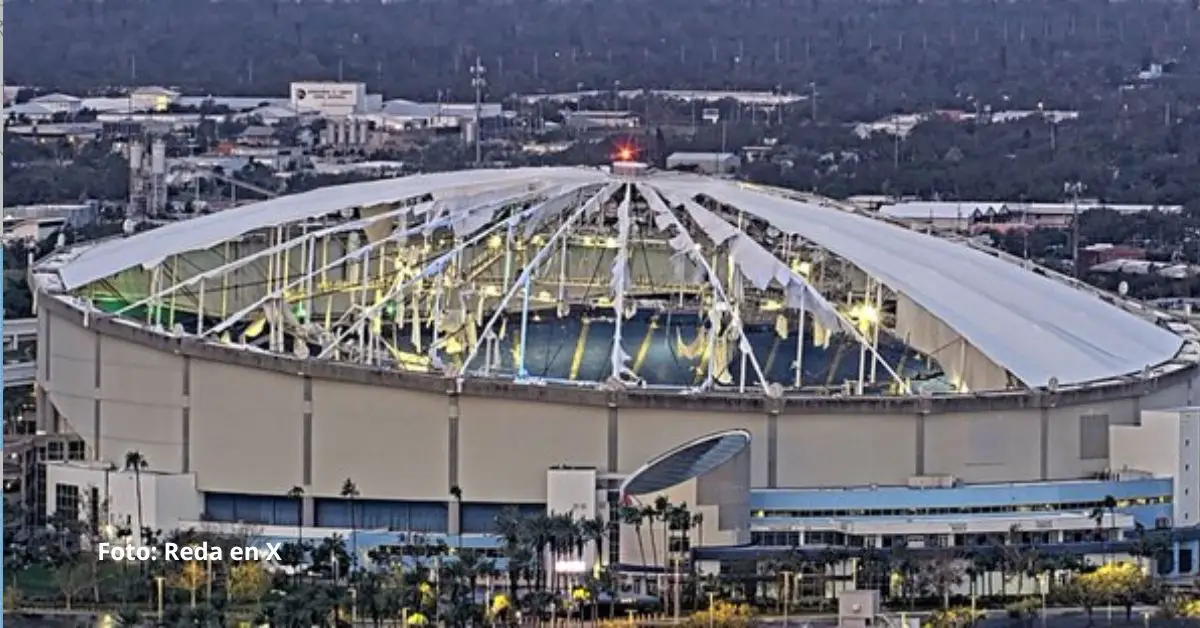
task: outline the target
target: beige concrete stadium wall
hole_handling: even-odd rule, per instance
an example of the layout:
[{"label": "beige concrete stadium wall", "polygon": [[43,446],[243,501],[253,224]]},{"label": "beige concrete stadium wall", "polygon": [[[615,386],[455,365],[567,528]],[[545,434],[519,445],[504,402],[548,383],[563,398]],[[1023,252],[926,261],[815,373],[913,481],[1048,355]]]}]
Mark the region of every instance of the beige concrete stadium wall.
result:
[{"label": "beige concrete stadium wall", "polygon": [[540,502],[545,500],[545,469],[556,464],[591,465],[605,471],[630,473],[651,458],[692,438],[739,427],[753,435],[751,475],[755,487],[826,486],[903,483],[913,474],[950,474],[969,482],[1076,478],[1106,468],[1108,442],[1096,443],[1096,422],[1133,424],[1141,410],[1193,403],[1194,371],[1101,391],[943,399],[894,398],[769,400],[756,396],[718,395],[691,397],[524,386],[501,382],[467,381],[460,394],[444,379],[259,355],[171,338],[106,318],[85,319],[65,302],[44,296],[39,299],[38,415],[44,429],[69,428],[85,438],[94,458],[119,463],[128,450],[140,450],[155,470],[195,473],[202,490],[280,495],[298,484],[315,496],[336,496],[345,477],[354,478],[364,498],[447,500],[449,486],[460,484],[468,501]]}]

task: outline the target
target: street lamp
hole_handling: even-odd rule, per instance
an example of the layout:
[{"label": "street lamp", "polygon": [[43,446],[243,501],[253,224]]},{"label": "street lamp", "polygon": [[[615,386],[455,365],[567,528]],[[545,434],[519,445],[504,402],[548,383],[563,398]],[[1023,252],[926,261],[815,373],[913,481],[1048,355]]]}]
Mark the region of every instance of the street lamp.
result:
[{"label": "street lamp", "polygon": [[715,592],[709,591],[707,594],[709,604],[708,605],[708,624],[709,628],[714,628],[715,618],[714,619],[715,605]]},{"label": "street lamp", "polygon": [[681,556],[674,556],[673,593],[674,617],[674,624],[679,624],[681,620]]},{"label": "street lamp", "polygon": [[782,596],[782,604],[783,624],[785,627],[789,625],[789,606],[791,595],[790,585],[794,572],[788,571],[784,571],[779,574],[783,577]]},{"label": "street lamp", "polygon": [[155,576],[157,597],[157,615],[159,621],[161,624],[164,613],[164,589],[165,577],[161,576]]},{"label": "street lamp", "polygon": [[1048,582],[1050,575],[1044,572],[1037,576],[1041,601],[1041,624],[1043,628],[1045,628],[1047,623],[1046,611]]}]

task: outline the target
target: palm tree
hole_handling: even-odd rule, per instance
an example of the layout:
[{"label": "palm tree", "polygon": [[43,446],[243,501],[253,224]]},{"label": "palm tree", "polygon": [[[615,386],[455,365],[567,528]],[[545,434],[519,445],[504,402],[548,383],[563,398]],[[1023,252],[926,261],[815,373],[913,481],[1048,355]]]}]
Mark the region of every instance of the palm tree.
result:
[{"label": "palm tree", "polygon": [[657,544],[654,524],[656,520],[656,513],[653,506],[643,506],[640,511],[641,520],[648,526],[648,535],[650,540],[651,554],[651,561],[658,564]]},{"label": "palm tree", "polygon": [[665,495],[659,495],[654,501],[653,505],[655,517],[663,524],[663,559],[662,564],[665,568],[667,561],[667,557],[670,552],[668,538],[670,529],[669,520],[672,510],[672,504]]},{"label": "palm tree", "polygon": [[478,588],[480,579],[488,579],[496,574],[495,562],[485,557],[479,552],[475,550],[469,550],[457,554],[457,567],[462,576],[466,580],[468,595],[471,604],[475,603],[476,592]]},{"label": "palm tree", "polygon": [[[1096,524],[1096,530],[1100,534],[1104,547],[1105,563],[1111,562],[1108,554],[1108,544],[1112,534],[1116,529],[1115,510],[1118,504],[1116,499],[1111,495],[1106,495],[1100,504],[1093,509],[1090,516]],[[1106,530],[1103,526],[1105,513],[1109,515],[1109,526]]]},{"label": "palm tree", "polygon": [[462,551],[462,538],[463,534],[462,525],[463,520],[462,507],[462,501],[463,493],[461,487],[456,484],[450,487],[450,494],[455,501],[457,516],[456,514],[457,533],[457,550]]},{"label": "palm tree", "polygon": [[921,566],[923,573],[923,578],[941,599],[943,609],[948,609],[952,590],[961,584],[964,573],[958,562],[958,555],[952,551],[937,554]]},{"label": "palm tree", "polygon": [[304,489],[299,486],[294,486],[288,491],[287,496],[297,502],[297,513],[298,517],[297,522],[298,544],[303,544],[303,500],[305,493]]},{"label": "palm tree", "polygon": [[1031,573],[1036,565],[1036,553],[1030,548],[1025,548],[1023,542],[1023,533],[1019,524],[1013,524],[1009,529],[1006,544],[1000,548],[1001,552],[1001,559],[1006,579],[1016,578],[1017,587],[1016,594],[1019,597],[1023,595],[1024,584],[1026,575]]},{"label": "palm tree", "polygon": [[141,472],[148,467],[148,463],[145,457],[137,450],[126,452],[124,459],[124,471],[133,471],[135,478],[135,488],[136,492],[137,516],[138,533],[139,545],[145,545],[145,534],[143,526],[143,501],[141,477]]},{"label": "palm tree", "polygon": [[550,546],[553,534],[551,518],[543,513],[523,520],[521,533],[525,543],[533,555],[533,562],[535,586],[535,590],[539,592],[543,590],[546,584],[546,571],[545,567],[547,550]]},{"label": "palm tree", "polygon": [[608,530],[608,526],[601,516],[597,516],[592,518],[586,519],[579,523],[581,536],[585,541],[593,544],[595,552],[595,563],[602,563],[603,551],[603,542]]},{"label": "palm tree", "polygon": [[340,496],[349,500],[350,512],[351,534],[351,552],[349,569],[353,569],[357,559],[357,524],[355,499],[361,494],[356,485],[351,478],[346,478],[340,492]]},{"label": "palm tree", "polygon": [[642,534],[642,526],[644,518],[643,511],[637,507],[629,506],[621,506],[618,512],[618,517],[621,524],[633,526],[637,538],[640,560],[644,569],[647,565],[644,542]]},{"label": "palm tree", "polygon": [[1130,551],[1131,555],[1137,558],[1139,566],[1145,568],[1147,560],[1159,557],[1162,552],[1168,549],[1168,544],[1163,535],[1151,533],[1140,523],[1135,523],[1135,533],[1134,544]]},{"label": "palm tree", "polygon": [[698,536],[696,545],[699,547],[704,547],[703,528],[704,518],[703,513],[697,512],[692,514],[691,521],[691,527],[697,532]]},{"label": "palm tree", "polygon": [[[565,557],[573,557],[582,553],[584,542],[577,523],[572,513],[550,515],[550,543],[552,559],[551,564],[556,563],[558,558]],[[556,570],[553,575],[554,591],[561,592],[567,589],[568,574],[558,574]]]},{"label": "palm tree", "polygon": [[[693,517],[691,512],[685,504],[672,505],[667,513],[668,527],[671,532],[671,539],[677,541],[676,545],[685,549],[675,550],[678,551],[687,551],[691,546],[691,532],[693,528]],[[682,541],[686,539],[686,544]]]}]

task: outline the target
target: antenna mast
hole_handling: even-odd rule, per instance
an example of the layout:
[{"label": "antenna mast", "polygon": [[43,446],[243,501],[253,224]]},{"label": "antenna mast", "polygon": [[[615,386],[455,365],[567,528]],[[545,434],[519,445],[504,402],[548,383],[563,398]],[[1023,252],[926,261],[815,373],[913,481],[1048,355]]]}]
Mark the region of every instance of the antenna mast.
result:
[{"label": "antenna mast", "polygon": [[480,57],[477,56],[474,65],[469,69],[472,77],[471,84],[475,91],[475,101],[474,122],[475,166],[480,167],[482,163],[481,140],[482,96],[483,91],[487,84],[485,77],[486,69],[482,66]]}]

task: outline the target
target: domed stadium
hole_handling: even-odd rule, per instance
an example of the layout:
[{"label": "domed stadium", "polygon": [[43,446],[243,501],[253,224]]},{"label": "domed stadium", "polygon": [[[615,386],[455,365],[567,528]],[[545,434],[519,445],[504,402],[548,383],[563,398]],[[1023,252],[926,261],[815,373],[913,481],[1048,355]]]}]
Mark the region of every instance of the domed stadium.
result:
[{"label": "domed stadium", "polygon": [[750,478],[755,487],[832,486],[905,483],[915,476],[950,476],[966,481],[1012,481],[1083,477],[1106,469],[1107,455],[1094,441],[1111,425],[1135,422],[1141,410],[1190,404],[1196,377],[1196,332],[1187,323],[974,243],[921,233],[813,195],[617,162],[609,168],[533,168],[439,173],[339,186],[258,202],[122,238],[57,252],[35,267],[39,321],[38,410],[42,428],[81,435],[95,461],[113,461],[137,449],[156,472],[192,474],[209,518],[219,503],[269,511],[295,485],[310,497],[304,516],[312,526],[333,521],[340,488],[348,476],[393,526],[405,521],[452,532],[482,531],[501,507],[546,504],[546,469],[565,465],[598,468],[616,482],[659,454],[706,434],[734,430],[752,435]]}]

